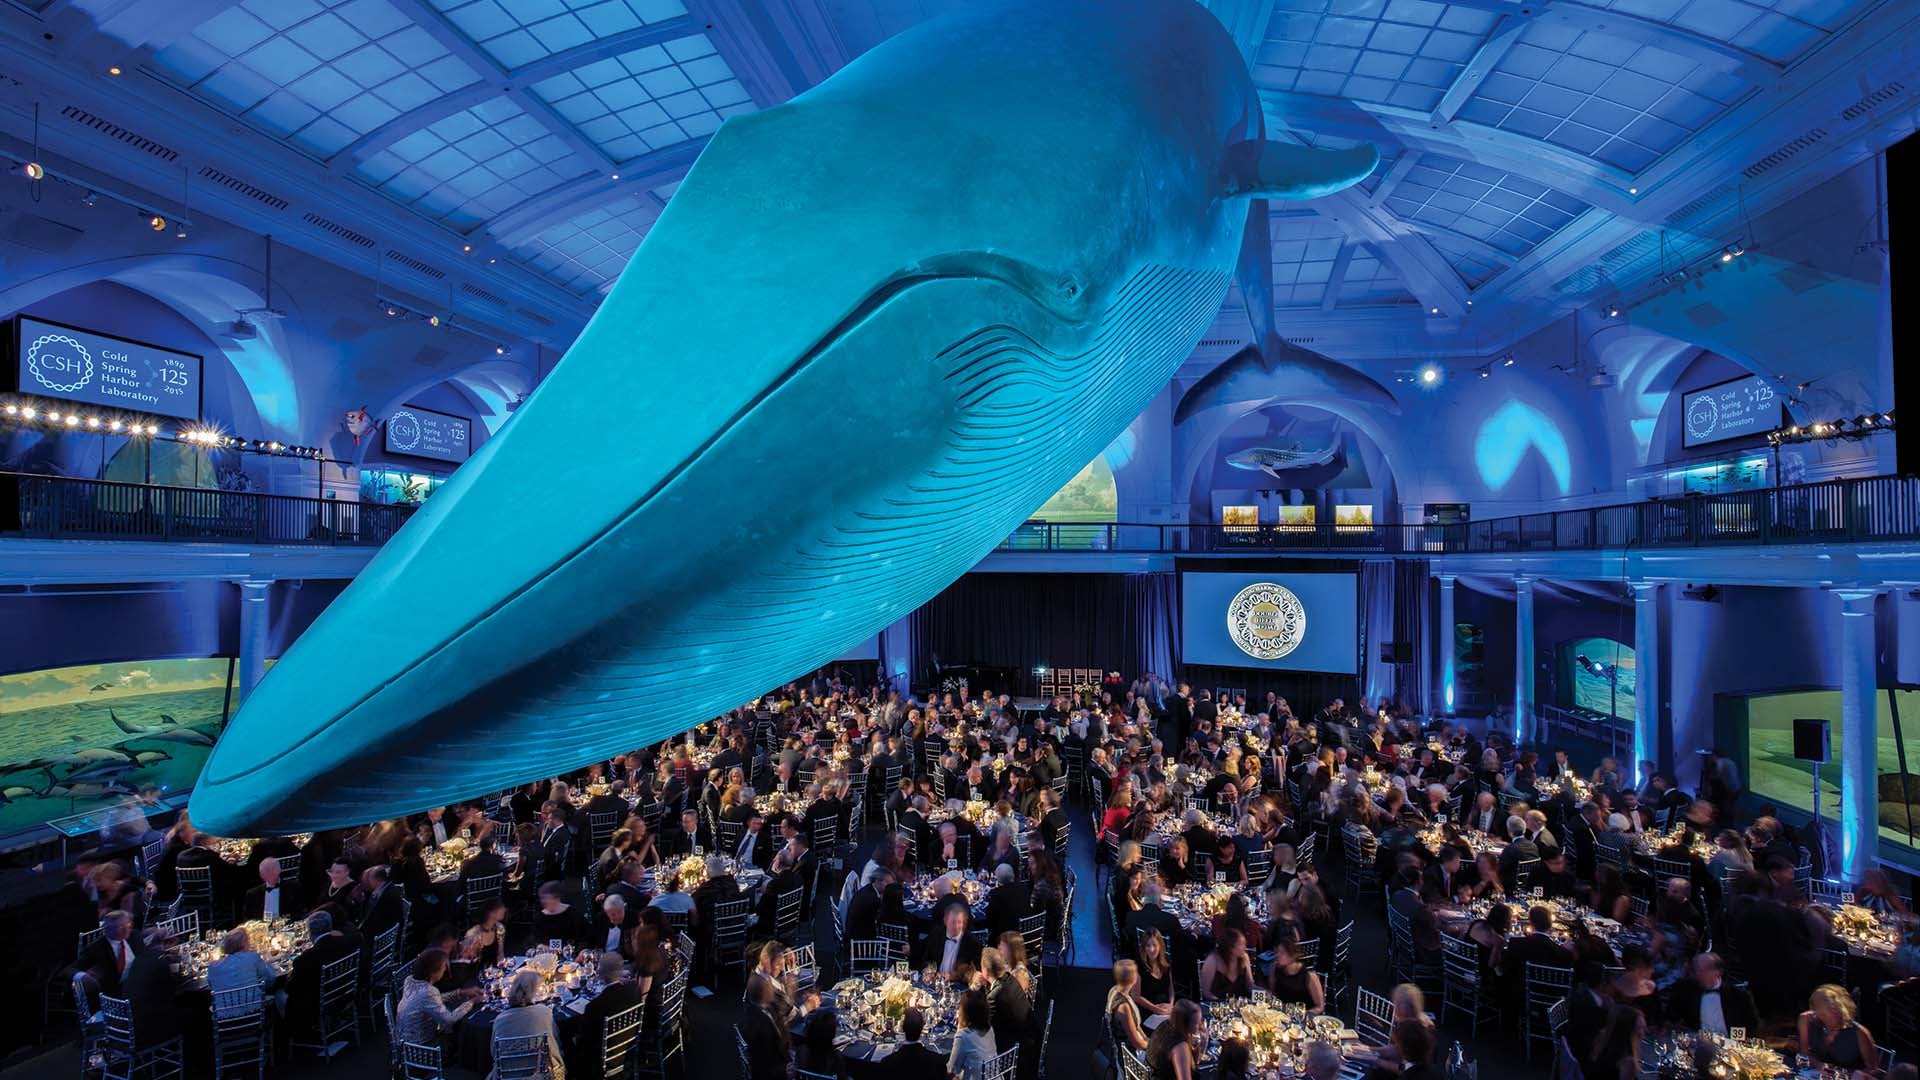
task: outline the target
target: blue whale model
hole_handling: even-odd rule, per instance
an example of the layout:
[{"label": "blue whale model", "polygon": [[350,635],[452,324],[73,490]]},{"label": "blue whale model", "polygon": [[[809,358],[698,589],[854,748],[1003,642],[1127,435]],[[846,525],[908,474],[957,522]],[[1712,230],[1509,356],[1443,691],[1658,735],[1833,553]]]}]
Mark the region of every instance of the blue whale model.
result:
[{"label": "blue whale model", "polygon": [[1371,147],[1329,154],[1265,142],[1262,111],[1242,59],[1217,21],[1192,0],[1024,0],[965,9],[895,37],[788,104],[731,120],[718,131],[579,340],[512,420],[445,484],[258,685],[208,760],[190,803],[195,823],[214,834],[248,835],[363,823],[561,772],[677,732],[821,665],[923,603],[970,568],[1133,419],[1195,345],[1221,304],[1253,197],[1309,198],[1344,189],[1375,167]]}]

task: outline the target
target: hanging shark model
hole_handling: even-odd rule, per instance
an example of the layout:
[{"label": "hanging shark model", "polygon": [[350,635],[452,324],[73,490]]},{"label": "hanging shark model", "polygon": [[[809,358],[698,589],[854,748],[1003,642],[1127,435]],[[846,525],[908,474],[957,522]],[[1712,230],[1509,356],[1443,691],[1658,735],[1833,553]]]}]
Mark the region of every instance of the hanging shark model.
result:
[{"label": "hanging shark model", "polygon": [[[1252,199],[1321,197],[1359,181],[1378,163],[1372,147],[1329,153],[1266,141],[1260,101],[1232,39],[1194,0],[1005,0],[967,7],[896,36],[789,103],[728,121],[714,136],[596,315],[556,370],[387,546],[261,681],[210,755],[190,802],[195,825],[219,835],[263,835],[382,819],[558,773],[676,733],[832,659],[925,602],[982,558],[1145,408],[1210,324],[1230,283]],[[578,462],[593,482],[555,483],[560,462]]]},{"label": "hanging shark model", "polygon": [[1331,443],[1317,450],[1305,450],[1296,442],[1285,448],[1255,447],[1227,457],[1227,465],[1243,470],[1263,472],[1276,479],[1282,479],[1281,472],[1326,465],[1335,461],[1339,451],[1337,443]]}]

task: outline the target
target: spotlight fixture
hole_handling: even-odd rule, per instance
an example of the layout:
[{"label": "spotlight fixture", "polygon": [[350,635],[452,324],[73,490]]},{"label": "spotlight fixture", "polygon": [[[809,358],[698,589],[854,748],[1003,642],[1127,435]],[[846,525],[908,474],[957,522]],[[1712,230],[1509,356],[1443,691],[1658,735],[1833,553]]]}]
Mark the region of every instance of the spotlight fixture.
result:
[{"label": "spotlight fixture", "polygon": [[109,420],[108,426],[108,430],[112,432],[118,432],[122,429],[123,425],[121,421],[117,419]]},{"label": "spotlight fixture", "polygon": [[1622,312],[1620,305],[1616,302],[1608,305],[1607,316],[1610,318],[1617,318],[1621,316]]},{"label": "spotlight fixture", "polygon": [[471,244],[464,244],[462,247],[462,253],[471,253],[473,249]]},{"label": "spotlight fixture", "polygon": [[23,168],[24,175],[30,180],[39,181],[45,177],[45,167],[36,161],[28,161]]},{"label": "spotlight fixture", "polygon": [[167,227],[168,223],[166,218],[158,214],[151,214],[148,218],[148,224],[149,228],[156,232],[163,232]]},{"label": "spotlight fixture", "polygon": [[90,429],[99,429],[101,426],[100,418],[91,416],[86,419],[86,426]]},{"label": "spotlight fixture", "polygon": [[440,326],[442,321],[440,315],[436,314],[429,315],[428,319],[429,325],[437,328]]},{"label": "spotlight fixture", "polygon": [[1629,195],[1636,195],[1640,192],[1637,186],[1629,187]]},{"label": "spotlight fixture", "polygon": [[1429,365],[1422,368],[1419,372],[1419,378],[1422,384],[1432,386],[1438,383],[1441,377],[1440,370],[1435,366]]},{"label": "spotlight fixture", "polygon": [[10,416],[17,416],[19,413],[19,407],[9,402],[4,407],[4,414]]},{"label": "spotlight fixture", "polygon": [[116,65],[107,68],[107,73],[111,76],[119,77],[122,73],[122,68]]},{"label": "spotlight fixture", "polygon": [[389,317],[394,317],[399,314],[398,309],[391,305],[385,307],[385,314]]},{"label": "spotlight fixture", "polygon": [[1588,382],[1590,387],[1596,389],[1604,389],[1611,388],[1614,384],[1614,378],[1603,368],[1596,367],[1595,371],[1589,378]]},{"label": "spotlight fixture", "polygon": [[1476,369],[1479,377],[1484,379],[1491,377],[1492,372],[1490,366],[1483,366]]},{"label": "spotlight fixture", "polygon": [[1430,315],[1436,315],[1436,316],[1440,314],[1440,310],[1437,306],[1430,308]]},{"label": "spotlight fixture", "polygon": [[69,427],[75,427],[79,426],[81,418],[77,415],[71,413],[66,415],[65,420],[65,424]]},{"label": "spotlight fixture", "polygon": [[80,200],[82,205],[90,207],[97,205],[98,200],[98,196],[96,192],[89,190],[84,193]]},{"label": "spotlight fixture", "polygon": [[505,355],[507,351],[506,347],[503,345],[497,345],[495,351],[497,355]]},{"label": "spotlight fixture", "polygon": [[610,174],[610,179],[616,181],[620,180],[622,174],[615,172]]},{"label": "spotlight fixture", "polygon": [[24,419],[33,420],[37,418],[37,410],[31,406],[26,406],[20,412]]},{"label": "spotlight fixture", "polygon": [[1501,359],[1501,366],[1506,367],[1514,366],[1516,360],[1513,354],[1509,353]]}]

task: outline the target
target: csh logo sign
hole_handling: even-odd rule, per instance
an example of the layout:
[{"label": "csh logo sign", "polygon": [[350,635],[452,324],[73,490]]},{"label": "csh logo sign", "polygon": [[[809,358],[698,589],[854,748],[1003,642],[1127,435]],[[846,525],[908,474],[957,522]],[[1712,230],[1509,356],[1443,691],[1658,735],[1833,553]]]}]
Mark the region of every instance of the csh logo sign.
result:
[{"label": "csh logo sign", "polygon": [[1291,590],[1273,582],[1260,582],[1242,588],[1229,604],[1226,621],[1230,638],[1243,653],[1260,660],[1277,660],[1294,651],[1305,637],[1307,619],[1303,604]]},{"label": "csh logo sign", "polygon": [[75,338],[59,334],[46,334],[37,338],[29,345],[27,353],[27,368],[35,380],[44,388],[57,394],[72,394],[86,387],[93,380],[94,360],[88,350]]},{"label": "csh logo sign", "polygon": [[414,413],[404,410],[395,412],[387,423],[387,436],[392,449],[404,451],[415,449],[419,444],[423,433],[421,422]]}]

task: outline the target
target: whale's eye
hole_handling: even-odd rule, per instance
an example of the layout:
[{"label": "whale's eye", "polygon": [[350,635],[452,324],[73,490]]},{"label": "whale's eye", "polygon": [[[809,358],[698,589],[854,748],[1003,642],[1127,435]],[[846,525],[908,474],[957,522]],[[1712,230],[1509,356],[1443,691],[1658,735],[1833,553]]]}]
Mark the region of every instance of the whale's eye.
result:
[{"label": "whale's eye", "polygon": [[1057,285],[1057,289],[1062,296],[1069,300],[1077,298],[1081,290],[1080,284],[1072,275],[1060,279]]}]

